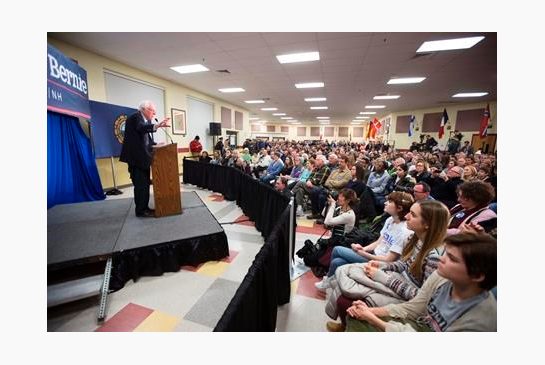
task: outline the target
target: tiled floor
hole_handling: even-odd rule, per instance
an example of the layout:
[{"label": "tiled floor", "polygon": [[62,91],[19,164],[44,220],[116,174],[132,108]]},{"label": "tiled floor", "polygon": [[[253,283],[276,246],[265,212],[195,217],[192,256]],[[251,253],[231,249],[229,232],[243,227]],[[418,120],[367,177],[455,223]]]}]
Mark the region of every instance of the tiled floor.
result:
[{"label": "tiled floor", "polygon": [[[220,261],[207,262],[196,267],[185,266],[175,273],[166,273],[159,277],[142,277],[137,282],[129,281],[123,289],[109,295],[106,321],[100,325],[96,325],[96,314],[98,310],[98,298],[93,298],[48,310],[48,331],[74,331],[159,332],[166,331],[209,332],[214,328],[247,272],[263,242],[263,238],[234,202],[226,201],[220,194],[187,185],[182,185],[182,191],[195,191],[220,223],[222,223],[229,241],[230,256]],[[292,293],[290,303],[278,308],[277,331],[303,332],[308,331],[325,331],[325,323],[328,319],[324,311],[324,296],[315,289],[314,282],[320,280],[308,271],[292,282]],[[306,239],[316,240],[324,231],[323,226],[315,225],[313,221],[299,218],[296,239],[296,250],[300,248]],[[123,195],[107,197],[113,199],[132,197],[132,188],[126,188]]]}]

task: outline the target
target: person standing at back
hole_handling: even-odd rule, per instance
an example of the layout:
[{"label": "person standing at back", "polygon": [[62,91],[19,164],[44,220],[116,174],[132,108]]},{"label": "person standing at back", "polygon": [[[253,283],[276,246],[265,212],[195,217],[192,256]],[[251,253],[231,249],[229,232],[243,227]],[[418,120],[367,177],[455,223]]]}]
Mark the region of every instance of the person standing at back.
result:
[{"label": "person standing at back", "polygon": [[194,139],[194,140],[191,141],[189,147],[193,157],[199,156],[203,148],[201,143],[200,142],[200,138],[197,134]]},{"label": "person standing at back", "polygon": [[153,149],[152,147],[154,143],[152,134],[156,132],[158,128],[169,127],[168,123],[171,118],[166,118],[161,122],[155,125],[151,123],[156,113],[155,105],[150,101],[146,100],[141,102],[138,107],[138,111],[127,118],[125,125],[124,139],[120,157],[120,161],[128,164],[128,169],[134,188],[135,211],[136,217],[154,217],[154,211],[148,207],[149,199],[149,188],[151,183],[150,176],[150,168],[153,157]]}]

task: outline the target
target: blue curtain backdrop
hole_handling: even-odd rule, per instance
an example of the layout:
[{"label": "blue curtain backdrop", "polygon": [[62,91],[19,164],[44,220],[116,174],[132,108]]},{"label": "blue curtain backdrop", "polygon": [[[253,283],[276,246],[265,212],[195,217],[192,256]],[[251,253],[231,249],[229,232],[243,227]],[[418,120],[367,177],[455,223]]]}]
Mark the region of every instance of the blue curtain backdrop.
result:
[{"label": "blue curtain backdrop", "polygon": [[47,116],[47,178],[48,198],[47,205],[48,209],[57,204],[62,204],[105,199],[90,141],[82,129],[78,119],[74,117],[48,111]]}]

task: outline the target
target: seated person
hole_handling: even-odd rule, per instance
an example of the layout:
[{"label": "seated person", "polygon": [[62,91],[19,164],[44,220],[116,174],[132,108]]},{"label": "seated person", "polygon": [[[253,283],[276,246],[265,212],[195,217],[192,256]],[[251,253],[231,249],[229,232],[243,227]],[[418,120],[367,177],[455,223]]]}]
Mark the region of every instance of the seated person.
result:
[{"label": "seated person", "polygon": [[213,164],[222,165],[223,158],[221,156],[220,152],[216,150],[216,151],[213,152],[212,160],[211,158],[210,164]]},{"label": "seated person", "polygon": [[212,160],[208,153],[208,152],[203,150],[200,156],[199,157],[199,162],[208,163]]},{"label": "seated person", "polygon": [[348,156],[344,156],[337,160],[338,167],[332,170],[328,178],[322,187],[317,187],[310,192],[310,197],[312,209],[312,214],[306,217],[308,219],[323,219],[324,217],[320,214],[324,209],[328,194],[331,192],[337,193],[347,185],[351,178],[351,173],[348,167]]},{"label": "seated person", "polygon": [[275,185],[275,189],[283,195],[290,199],[291,199],[292,195],[292,194],[288,187],[287,188],[287,183],[288,181],[286,177],[278,177],[276,180]]},{"label": "seated person", "polygon": [[384,307],[370,308],[362,301],[355,301],[347,311],[350,316],[347,321],[348,331],[430,331],[443,332],[466,331],[493,332],[497,331],[496,299],[490,290],[496,287],[497,275],[497,249],[496,240],[487,234],[477,233],[464,233],[446,237],[445,242],[445,253],[441,258],[437,269],[426,281],[417,296],[405,303],[388,305]]},{"label": "seated person", "polygon": [[383,205],[386,199],[385,197],[386,193],[386,187],[390,177],[386,170],[387,165],[385,161],[380,159],[376,159],[374,163],[374,171],[370,175],[367,184],[371,189],[375,196],[375,202],[377,206]]},{"label": "seated person", "polygon": [[344,188],[349,188],[355,191],[355,192],[358,197],[364,192],[366,185],[364,179],[365,172],[363,164],[358,162],[350,168],[351,174],[351,179]]},{"label": "seated person", "polygon": [[292,192],[295,197],[297,205],[297,216],[303,216],[303,208],[304,200],[305,196],[310,194],[313,189],[317,189],[321,187],[325,182],[329,176],[330,172],[329,168],[325,165],[326,159],[322,154],[316,157],[314,169],[311,174],[306,181],[307,182],[300,181],[292,188]]},{"label": "seated person", "polygon": [[273,153],[272,154],[272,161],[267,168],[264,176],[260,178],[260,181],[266,184],[270,184],[279,175],[282,170],[284,166],[284,164],[280,158],[280,156],[281,156],[279,152],[275,152]]},{"label": "seated person", "polygon": [[491,184],[477,180],[469,182],[466,182],[458,186],[458,200],[459,204],[455,206],[450,210],[451,218],[447,232],[448,235],[459,233],[465,228],[465,226],[471,223],[475,224],[480,222],[489,220],[497,216],[495,212],[488,207],[494,197],[494,189]]},{"label": "seated person", "polygon": [[390,177],[387,186],[385,190],[390,192],[395,191],[399,191],[411,193],[416,181],[412,176],[408,175],[408,166],[404,163],[398,165],[395,169],[394,175]]},{"label": "seated person", "polygon": [[363,264],[358,263],[340,266],[335,273],[335,278],[331,283],[332,290],[327,297],[326,312],[332,319],[341,318],[341,323],[327,322],[327,331],[344,331],[345,325],[346,309],[351,306],[354,299],[362,299],[370,306],[377,307],[393,303],[398,303],[410,300],[416,296],[425,281],[436,269],[441,253],[449,217],[448,209],[441,203],[437,201],[424,201],[414,203],[406,216],[408,229],[415,232],[404,247],[400,260],[390,263],[373,260]]},{"label": "seated person", "polygon": [[388,196],[388,200],[385,203],[385,210],[390,216],[386,221],[380,233],[380,237],[374,242],[364,247],[357,243],[352,243],[351,248],[340,246],[334,247],[331,256],[328,274],[320,282],[314,283],[318,290],[325,291],[330,285],[330,278],[334,275],[337,268],[343,265],[353,263],[361,263],[374,260],[390,262],[398,260],[409,237],[413,232],[408,229],[405,217],[409,212],[414,200],[410,194],[401,192],[393,192]]},{"label": "seated person", "polygon": [[337,201],[330,195],[328,199],[329,208],[326,216],[324,222],[328,227],[331,227],[331,236],[343,236],[353,230],[355,223],[355,215],[352,207],[358,203],[358,199],[354,191],[350,189],[342,189],[339,193]]}]

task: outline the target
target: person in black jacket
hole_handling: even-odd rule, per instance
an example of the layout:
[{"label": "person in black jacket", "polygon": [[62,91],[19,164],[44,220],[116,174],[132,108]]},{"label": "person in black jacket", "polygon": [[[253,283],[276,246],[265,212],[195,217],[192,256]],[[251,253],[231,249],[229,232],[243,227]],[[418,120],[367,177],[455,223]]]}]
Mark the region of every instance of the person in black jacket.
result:
[{"label": "person in black jacket", "polygon": [[156,113],[156,108],[152,101],[143,101],[139,104],[138,111],[127,118],[125,125],[124,139],[120,157],[120,161],[128,164],[128,169],[134,188],[135,211],[136,217],[154,217],[154,211],[148,207],[149,200],[150,174],[150,168],[153,156],[153,147],[154,143],[152,134],[156,132],[158,128],[169,127],[168,123],[171,118],[166,118],[161,122],[155,125],[151,123]]}]

